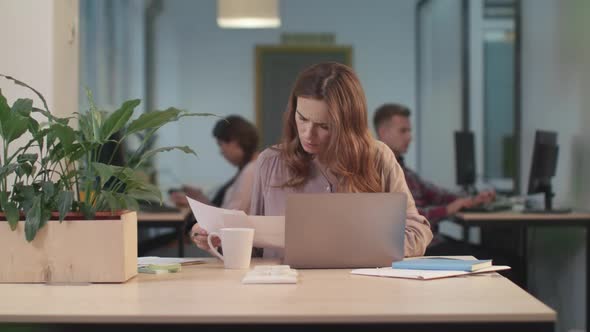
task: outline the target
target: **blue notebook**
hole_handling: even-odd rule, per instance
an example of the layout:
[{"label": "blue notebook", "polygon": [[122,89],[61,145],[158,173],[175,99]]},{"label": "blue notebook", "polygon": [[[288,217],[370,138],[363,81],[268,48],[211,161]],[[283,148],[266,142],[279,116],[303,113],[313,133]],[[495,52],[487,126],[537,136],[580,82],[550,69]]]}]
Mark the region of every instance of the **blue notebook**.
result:
[{"label": "blue notebook", "polygon": [[438,270],[461,271],[475,271],[487,267],[492,266],[492,260],[467,260],[447,258],[438,258],[422,258],[393,262],[392,268],[397,269],[429,270]]}]

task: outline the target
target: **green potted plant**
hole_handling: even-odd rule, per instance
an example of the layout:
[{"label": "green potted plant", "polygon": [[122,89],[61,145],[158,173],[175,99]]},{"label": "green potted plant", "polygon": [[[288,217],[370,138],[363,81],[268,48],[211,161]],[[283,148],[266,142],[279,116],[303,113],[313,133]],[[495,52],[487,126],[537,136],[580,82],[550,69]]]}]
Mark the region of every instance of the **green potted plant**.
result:
[{"label": "green potted plant", "polygon": [[[122,282],[136,274],[137,248],[137,200],[162,200],[160,190],[134,171],[159,152],[175,150],[196,155],[188,146],[173,146],[146,150],[145,145],[162,126],[185,117],[214,115],[207,113],[192,113],[174,108],[144,113],[133,119],[134,109],[140,104],[140,100],[129,100],[113,112],[99,111],[88,91],[89,109],[68,118],[58,118],[51,113],[42,94],[25,83],[8,76],[0,74],[4,78],[33,91],[43,103],[43,109],[33,107],[32,99],[18,99],[10,106],[0,90],[0,214],[9,226],[0,225],[0,243],[4,244],[0,256],[0,282],[44,282],[51,281]],[[133,136],[142,136],[139,147],[124,166],[110,164],[120,146]],[[115,147],[105,159],[105,147],[109,145]]]}]

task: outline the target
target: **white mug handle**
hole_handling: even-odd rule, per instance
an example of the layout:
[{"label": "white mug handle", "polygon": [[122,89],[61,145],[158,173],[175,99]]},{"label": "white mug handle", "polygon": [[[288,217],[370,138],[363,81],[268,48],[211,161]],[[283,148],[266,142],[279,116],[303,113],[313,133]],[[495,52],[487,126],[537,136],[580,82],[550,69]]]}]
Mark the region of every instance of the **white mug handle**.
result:
[{"label": "white mug handle", "polygon": [[212,232],[208,234],[207,238],[207,242],[210,248],[209,252],[216,256],[223,261],[224,261],[224,257],[220,254],[212,244],[212,240],[211,240],[213,236],[217,236],[217,237],[221,238],[219,234],[215,232]]}]

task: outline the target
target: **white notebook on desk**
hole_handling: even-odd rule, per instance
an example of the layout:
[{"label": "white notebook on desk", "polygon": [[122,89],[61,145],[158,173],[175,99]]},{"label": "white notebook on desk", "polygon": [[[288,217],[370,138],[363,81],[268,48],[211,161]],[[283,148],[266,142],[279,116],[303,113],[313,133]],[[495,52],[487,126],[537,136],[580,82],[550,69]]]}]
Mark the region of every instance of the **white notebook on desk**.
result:
[{"label": "white notebook on desk", "polygon": [[428,270],[393,269],[392,267],[356,269],[351,271],[352,274],[359,275],[396,278],[423,280],[428,280],[451,277],[474,274],[499,271],[510,269],[510,266],[490,266],[492,267],[483,268],[473,272],[463,271]]}]

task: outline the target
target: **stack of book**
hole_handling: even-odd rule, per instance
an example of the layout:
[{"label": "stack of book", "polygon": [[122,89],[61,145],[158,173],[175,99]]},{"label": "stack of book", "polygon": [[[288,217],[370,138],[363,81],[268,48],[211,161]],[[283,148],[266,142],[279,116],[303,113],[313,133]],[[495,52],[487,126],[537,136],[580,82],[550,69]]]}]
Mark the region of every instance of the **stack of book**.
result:
[{"label": "stack of book", "polygon": [[439,257],[426,257],[393,262],[392,267],[394,269],[427,270],[463,271],[474,272],[492,266],[492,260],[462,259]]},{"label": "stack of book", "polygon": [[492,260],[482,260],[465,258],[460,256],[454,257],[430,257],[408,258],[401,261],[393,262],[391,267],[368,269],[356,269],[351,271],[352,274],[384,277],[427,280],[460,276],[469,274],[493,272],[510,269],[510,266],[498,266],[492,265]]}]

